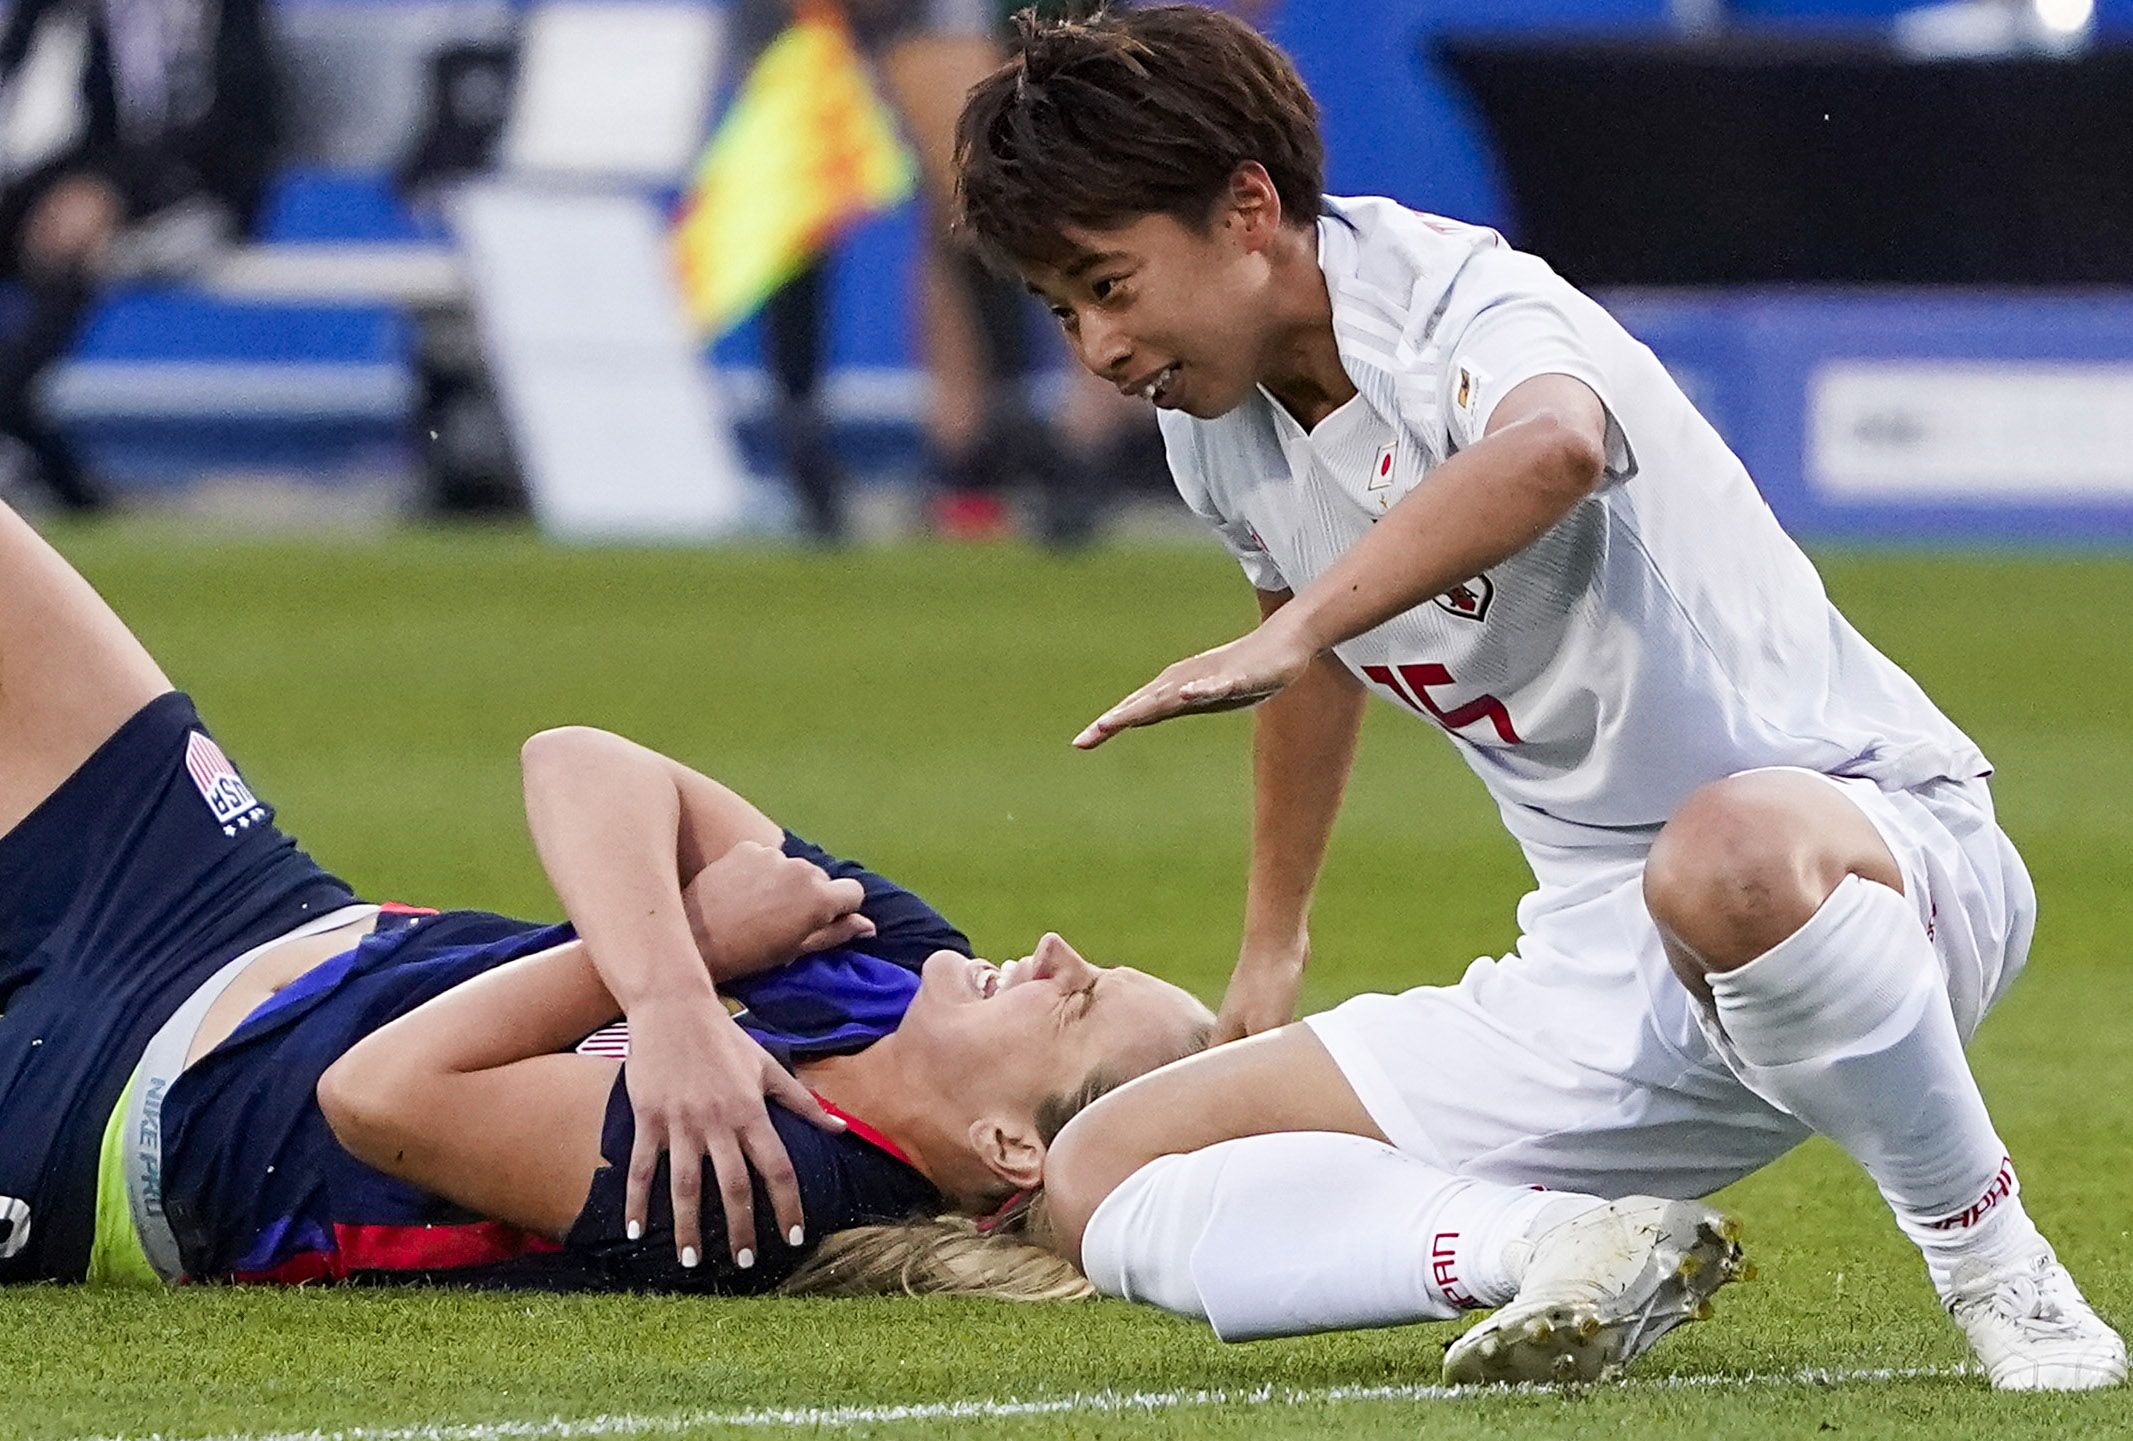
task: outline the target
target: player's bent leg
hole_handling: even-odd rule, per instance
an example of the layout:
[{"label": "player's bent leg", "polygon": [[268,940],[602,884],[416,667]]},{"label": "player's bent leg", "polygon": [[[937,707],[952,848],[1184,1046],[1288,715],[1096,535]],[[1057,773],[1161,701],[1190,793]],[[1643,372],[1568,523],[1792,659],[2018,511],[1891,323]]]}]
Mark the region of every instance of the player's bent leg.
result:
[{"label": "player's bent leg", "polygon": [[[1325,1046],[1308,1027],[1297,1025],[1198,1055],[1131,1082],[1088,1108],[1063,1130],[1046,1158],[1046,1192],[1056,1237],[1103,1294],[1149,1303],[1208,1322],[1223,1339],[1237,1340],[1445,1318],[1508,1299],[1516,1288],[1503,1254],[1559,1196],[1466,1181],[1404,1155],[1386,1142]],[[1597,1203],[1573,1197],[1576,1210]]]},{"label": "player's bent leg", "polygon": [[1307,1131],[1249,1135],[1154,1159],[1110,1190],[1087,1224],[1082,1241],[1082,1265],[1097,1291],[1206,1321],[1223,1340],[1233,1341],[1449,1319],[1513,1300],[1534,1241],[1568,1218],[1607,1206],[1598,1198],[1469,1180],[1364,1136]]},{"label": "player's bent leg", "polygon": [[1452,1318],[1469,1311],[1506,1307],[1453,1348],[1445,1374],[1455,1380],[1595,1379],[1620,1369],[1673,1327],[1704,1314],[1710,1293],[1740,1271],[1736,1232],[1707,1207],[1643,1198],[1616,1201],[1460,1177],[1386,1144],[1325,1047],[1307,1027],[1295,1026],[1165,1068],[1097,1103],[1061,1133],[1045,1173],[1055,1219],[1099,1291],[1205,1320],[1227,1341]]},{"label": "player's bent leg", "polygon": [[131,632],[81,575],[9,508],[0,503],[0,835],[11,830],[70,775],[135,712],[172,685]]},{"label": "player's bent leg", "polygon": [[1663,829],[1646,864],[1643,891],[1675,971],[1692,993],[1709,1002],[1709,972],[1735,969],[1764,954],[1806,924],[1846,876],[1858,876],[1902,893],[1901,869],[1874,824],[1836,789],[1819,778],[1796,771],[1742,773],[1696,791]]},{"label": "player's bent leg", "polygon": [[1948,996],[1948,979],[1916,904],[1902,894],[1902,868],[1874,822],[1834,783],[1806,773],[1773,771],[1734,776],[1693,796],[1655,844],[1645,876],[1645,898],[1678,975],[1704,1001],[1719,1049],[1744,1086],[1838,1143],[1869,1173],[1925,1259],[1931,1279],[1998,1385],[2076,1389],[2117,1383],[2126,1374],[2123,1344],[2086,1304],[2021,1206],[2014,1169],[1971,1074]]}]

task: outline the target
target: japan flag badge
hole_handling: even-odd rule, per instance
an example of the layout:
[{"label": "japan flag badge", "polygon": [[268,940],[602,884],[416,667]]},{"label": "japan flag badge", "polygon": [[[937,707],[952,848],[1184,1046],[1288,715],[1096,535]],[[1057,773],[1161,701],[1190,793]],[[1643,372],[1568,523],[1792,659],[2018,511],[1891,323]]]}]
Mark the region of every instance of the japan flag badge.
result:
[{"label": "japan flag badge", "polygon": [[1366,489],[1371,492],[1387,491],[1392,485],[1396,469],[1398,442],[1396,438],[1381,447],[1374,462]]}]

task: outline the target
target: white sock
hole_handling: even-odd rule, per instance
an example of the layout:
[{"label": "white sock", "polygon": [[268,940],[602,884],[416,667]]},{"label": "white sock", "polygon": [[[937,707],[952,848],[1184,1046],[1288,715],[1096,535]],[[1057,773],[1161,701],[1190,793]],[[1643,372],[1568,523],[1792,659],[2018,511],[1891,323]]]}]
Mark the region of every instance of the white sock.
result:
[{"label": "white sock", "polygon": [[1958,1260],[1981,1253],[2011,1256],[2036,1244],[2036,1233],[2022,1212],[2012,1168],[1965,1058],[1938,959],[1910,904],[1890,887],[1849,875],[1799,931],[1744,966],[1709,977],[1718,1020],[1738,1076],[1751,1090],[1836,1142],[1869,1172],[1943,1291]]},{"label": "white sock", "polygon": [[1464,1310],[1500,1306],[1514,1294],[1531,1239],[1573,1214],[1601,1203],[1598,1199],[1459,1178],[1374,1140],[1345,1134],[1310,1132],[1245,1137],[1151,1162],[1130,1176],[1096,1209],[1083,1236],[1083,1267],[1099,1291],[1206,1320],[1225,1342],[1454,1317]]}]

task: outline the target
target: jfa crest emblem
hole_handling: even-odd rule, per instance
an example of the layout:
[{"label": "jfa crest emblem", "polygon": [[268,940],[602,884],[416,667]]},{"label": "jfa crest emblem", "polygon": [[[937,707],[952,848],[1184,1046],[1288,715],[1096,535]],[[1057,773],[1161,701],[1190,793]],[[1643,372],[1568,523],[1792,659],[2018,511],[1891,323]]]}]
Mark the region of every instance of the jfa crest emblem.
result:
[{"label": "jfa crest emblem", "polygon": [[1463,619],[1479,622],[1484,621],[1493,599],[1493,585],[1486,574],[1482,574],[1433,598],[1433,603],[1450,614]]},{"label": "jfa crest emblem", "polygon": [[248,827],[255,820],[263,818],[264,812],[253,794],[215,742],[203,732],[194,731],[189,734],[185,760],[187,773],[208,806],[216,822],[222,825],[226,834],[234,835],[238,827]]},{"label": "jfa crest emblem", "polygon": [[1466,364],[1457,366],[1457,377],[1453,397],[1454,409],[1463,418],[1468,427],[1473,427],[1478,419],[1486,378]]}]

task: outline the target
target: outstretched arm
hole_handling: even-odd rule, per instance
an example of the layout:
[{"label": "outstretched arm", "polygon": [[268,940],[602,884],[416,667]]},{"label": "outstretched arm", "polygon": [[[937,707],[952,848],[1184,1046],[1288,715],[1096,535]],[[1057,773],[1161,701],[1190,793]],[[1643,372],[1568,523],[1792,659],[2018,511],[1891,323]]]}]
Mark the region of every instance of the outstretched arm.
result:
[{"label": "outstretched arm", "polygon": [[[744,799],[706,776],[619,736],[583,726],[536,734],[522,750],[526,808],[536,849],[603,982],[632,1025],[632,1101],[637,1127],[624,1204],[628,1223],[642,1226],[660,1153],[669,1153],[678,1250],[700,1249],[696,1226],[703,1160],[708,1156],[725,1202],[731,1249],[736,1256],[754,1244],[749,1168],[763,1179],[783,1235],[804,1235],[804,1219],[790,1161],[764,1109],[766,1097],[830,1130],[839,1126],[804,1089],[734,1024],[714,994],[714,982],[867,933],[857,882],[831,880],[810,864],[778,854],[783,832]],[[735,885],[719,881],[714,864],[729,856],[787,884]],[[707,906],[760,903],[769,913],[716,925],[707,923]]]},{"label": "outstretched arm", "polygon": [[1176,663],[1087,726],[1073,743],[1091,749],[1123,730],[1195,712],[1230,709],[1263,701],[1299,680],[1317,655],[1504,561],[1541,537],[1599,485],[1606,470],[1607,413],[1598,396],[1580,380],[1550,373],[1518,384],[1493,410],[1484,439],[1438,466],[1333,565],[1248,635]]}]

